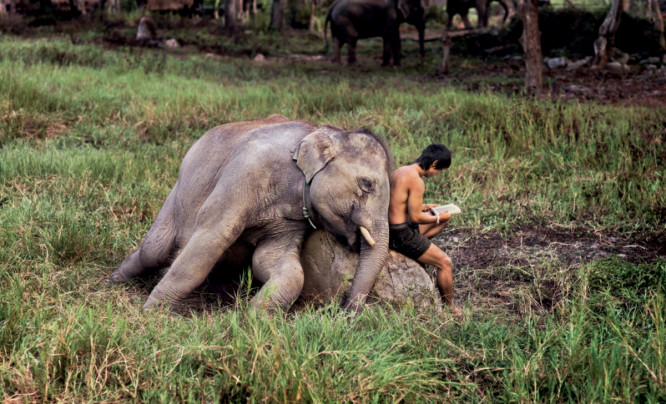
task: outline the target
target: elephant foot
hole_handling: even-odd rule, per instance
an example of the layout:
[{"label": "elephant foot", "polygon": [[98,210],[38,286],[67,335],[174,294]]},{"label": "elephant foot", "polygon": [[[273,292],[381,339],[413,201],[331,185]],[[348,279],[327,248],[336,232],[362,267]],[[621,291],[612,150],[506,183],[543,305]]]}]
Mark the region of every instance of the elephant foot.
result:
[{"label": "elephant foot", "polygon": [[109,284],[114,285],[121,284],[127,282],[130,278],[124,275],[123,275],[119,269],[120,268],[116,268],[108,279]]}]

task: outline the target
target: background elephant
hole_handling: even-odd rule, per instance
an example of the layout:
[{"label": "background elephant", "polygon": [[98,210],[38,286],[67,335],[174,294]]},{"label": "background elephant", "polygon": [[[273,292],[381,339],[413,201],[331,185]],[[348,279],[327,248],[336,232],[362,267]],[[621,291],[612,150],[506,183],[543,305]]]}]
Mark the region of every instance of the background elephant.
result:
[{"label": "background elephant", "polygon": [[167,272],[150,294],[144,308],[151,308],[160,303],[176,304],[204,281],[212,269],[235,271],[239,264],[251,260],[253,277],[264,284],[253,299],[254,306],[269,309],[277,306],[288,308],[299,295],[303,285],[303,272],[299,257],[301,246],[310,225],[304,216],[308,212],[313,224],[334,234],[359,251],[360,257],[350,292],[343,306],[355,310],[359,310],[383,265],[388,249],[388,226],[389,176],[393,163],[385,144],[367,131],[347,131],[330,126],[317,127],[305,122],[292,121],[282,116],[272,116],[264,120],[229,124],[210,130],[190,148],[181,165],[178,179],[141,246],[121,263],[112,274],[112,281],[121,282],[150,270],[171,265]]},{"label": "background elephant", "polygon": [[[474,8],[477,10],[479,27],[488,27],[489,22],[490,4],[492,0],[447,0],[447,4],[446,8],[448,17],[447,28],[451,28],[452,22],[455,15],[460,15],[466,29],[471,29],[472,26],[467,16],[470,8]],[[515,12],[512,0],[497,0],[505,11],[503,21],[515,13]]]},{"label": "background elephant", "polygon": [[425,10],[420,0],[336,0],[329,8],[325,22],[324,31],[326,36],[329,20],[331,25],[331,35],[333,43],[333,61],[340,62],[340,49],[343,44],[348,44],[347,61],[349,65],[356,63],[356,44],[358,39],[374,37],[383,37],[383,57],[382,66],[388,66],[392,58],[394,66],[399,66],[401,62],[401,43],[399,29],[399,25],[404,22],[414,25],[418,30],[420,54],[422,61],[425,55],[424,46],[425,16]]}]

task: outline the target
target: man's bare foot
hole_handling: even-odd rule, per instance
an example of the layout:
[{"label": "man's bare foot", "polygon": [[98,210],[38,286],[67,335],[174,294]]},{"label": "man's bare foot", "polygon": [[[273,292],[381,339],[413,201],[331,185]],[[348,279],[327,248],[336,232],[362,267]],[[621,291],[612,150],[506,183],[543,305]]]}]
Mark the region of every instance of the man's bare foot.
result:
[{"label": "man's bare foot", "polygon": [[449,306],[449,309],[453,315],[456,319],[460,319],[463,317],[463,313],[462,309],[459,306],[455,305],[451,305],[453,306]]}]

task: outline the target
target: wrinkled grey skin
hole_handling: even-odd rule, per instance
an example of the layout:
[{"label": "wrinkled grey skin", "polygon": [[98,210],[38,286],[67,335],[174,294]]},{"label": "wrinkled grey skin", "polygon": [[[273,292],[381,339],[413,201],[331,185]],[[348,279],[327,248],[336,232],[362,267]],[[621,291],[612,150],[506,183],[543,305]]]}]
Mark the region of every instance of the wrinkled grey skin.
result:
[{"label": "wrinkled grey skin", "polygon": [[[276,307],[288,308],[300,294],[304,276],[299,257],[301,246],[310,226],[303,216],[303,185],[306,178],[306,204],[315,225],[345,239],[350,246],[360,247],[360,259],[345,307],[356,311],[360,310],[382,267],[388,251],[388,227],[389,175],[393,162],[385,146],[372,135],[357,131],[348,132],[329,126],[318,128],[308,123],[292,121],[282,116],[272,116],[264,120],[229,124],[212,129],[193,145],[183,160],[177,181],[141,246],[121,263],[112,275],[112,281],[122,282],[152,269],[170,266],[169,270],[153,290],[144,306],[146,310],[162,303],[176,304],[204,281],[213,268],[235,270],[239,264],[251,258],[253,276],[264,284],[252,300],[255,307],[271,310]],[[372,248],[359,233],[360,226],[367,228],[376,244]]]},{"label": "wrinkled grey skin", "polygon": [[331,35],[333,43],[333,62],[340,62],[340,49],[343,44],[348,44],[347,62],[350,66],[356,62],[356,46],[358,39],[374,37],[383,37],[383,55],[382,66],[389,66],[392,58],[394,66],[401,66],[401,43],[399,29],[401,23],[406,22],[416,27],[418,31],[420,56],[422,61],[425,55],[424,46],[425,16],[425,10],[420,0],[336,0],[329,8],[325,23],[324,31],[326,36],[327,30],[326,24],[331,23]]},{"label": "wrinkled grey skin", "polygon": [[[489,22],[490,4],[492,0],[447,0],[447,13],[448,17],[447,28],[450,29],[452,25],[452,20],[456,14],[460,15],[466,29],[471,29],[472,26],[467,16],[470,8],[476,8],[478,16],[478,27],[488,27]],[[503,19],[505,22],[509,14],[509,8],[506,3],[512,0],[498,0],[505,12]]]}]

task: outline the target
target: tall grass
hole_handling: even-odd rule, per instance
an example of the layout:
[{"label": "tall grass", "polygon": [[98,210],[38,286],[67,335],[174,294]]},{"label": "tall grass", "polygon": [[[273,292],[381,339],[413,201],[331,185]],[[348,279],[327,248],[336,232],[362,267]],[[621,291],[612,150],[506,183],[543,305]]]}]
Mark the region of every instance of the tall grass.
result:
[{"label": "tall grass", "polygon": [[[109,286],[106,280],[112,269],[141,241],[177,176],[178,165],[190,145],[208,129],[219,124],[280,113],[298,119],[353,128],[366,127],[386,137],[399,165],[412,161],[429,142],[445,142],[454,152],[453,166],[438,179],[429,180],[426,198],[435,201],[454,201],[464,208],[454,226],[476,232],[511,232],[524,225],[581,227],[600,232],[621,232],[628,237],[659,237],[664,235],[664,183],[663,108],[605,106],[461,92],[426,74],[431,65],[394,70],[365,67],[352,71],[317,62],[302,65],[285,60],[267,64],[191,56],[182,59],[150,52],[112,50],[54,40],[23,40],[7,37],[0,40],[0,355],[0,398],[18,401],[99,402],[103,401],[172,402],[192,401],[419,402],[465,401],[478,402],[660,402],[666,400],[665,303],[666,262],[662,258],[638,266],[614,259],[568,268],[490,268],[494,275],[525,279],[506,307],[483,303],[491,291],[478,290],[478,298],[464,302],[466,318],[455,322],[447,313],[375,305],[353,318],[333,305],[264,318],[251,312],[243,295],[234,307],[211,306],[183,317],[139,312],[149,285]],[[562,288],[562,299],[551,307],[542,306],[540,275]],[[457,273],[456,283],[474,282]]]}]

